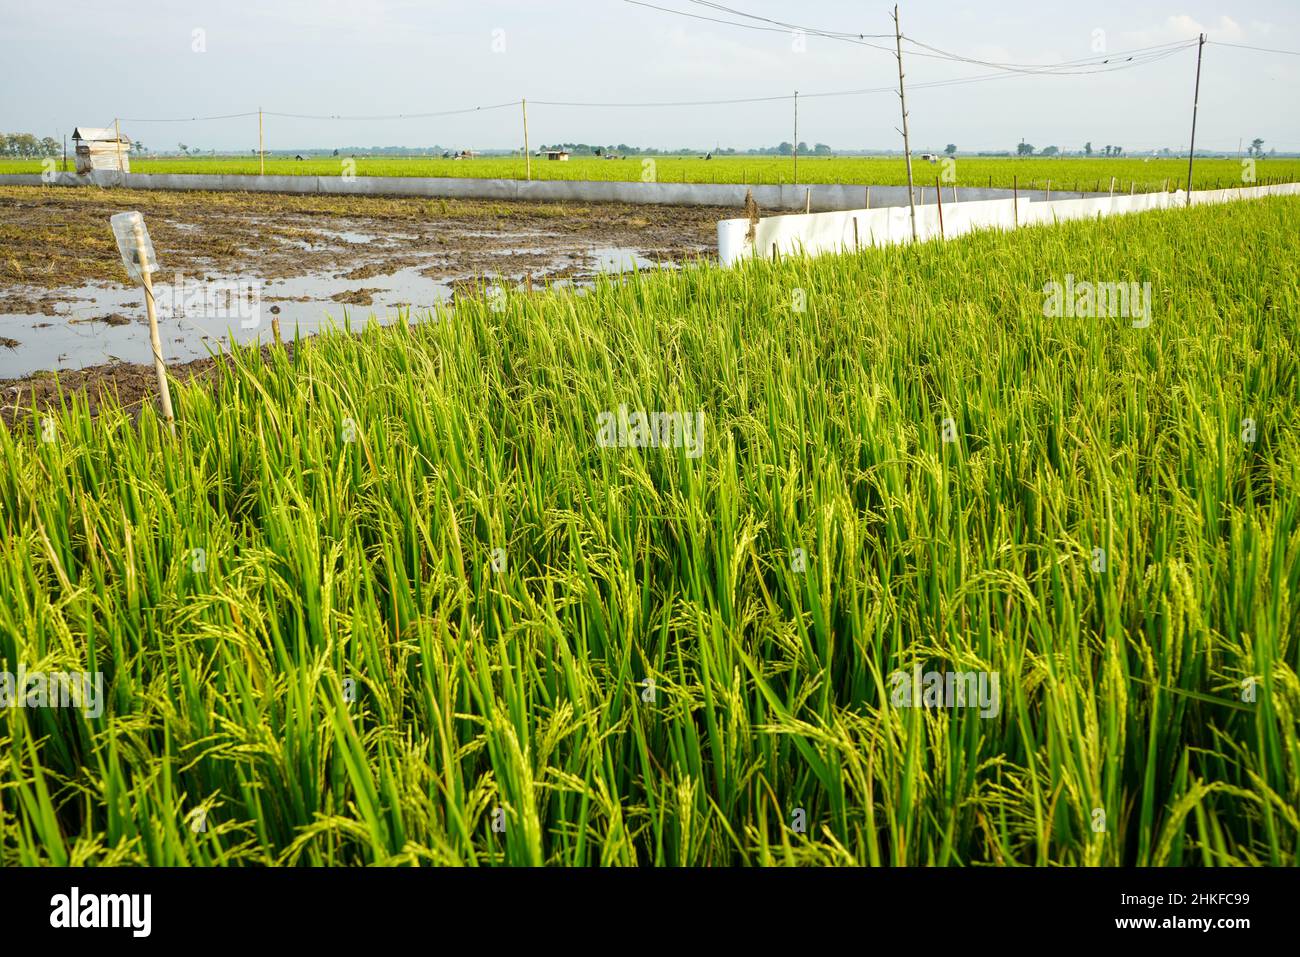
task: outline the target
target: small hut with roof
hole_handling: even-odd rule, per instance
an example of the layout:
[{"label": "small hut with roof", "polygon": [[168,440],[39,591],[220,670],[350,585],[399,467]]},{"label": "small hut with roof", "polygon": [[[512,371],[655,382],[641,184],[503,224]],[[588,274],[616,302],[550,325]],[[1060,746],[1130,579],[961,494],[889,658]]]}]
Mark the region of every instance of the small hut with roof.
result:
[{"label": "small hut with roof", "polygon": [[130,172],[129,159],[130,138],[124,135],[120,135],[112,128],[99,128],[77,127],[73,133],[77,173],[87,173],[97,170],[106,170]]}]

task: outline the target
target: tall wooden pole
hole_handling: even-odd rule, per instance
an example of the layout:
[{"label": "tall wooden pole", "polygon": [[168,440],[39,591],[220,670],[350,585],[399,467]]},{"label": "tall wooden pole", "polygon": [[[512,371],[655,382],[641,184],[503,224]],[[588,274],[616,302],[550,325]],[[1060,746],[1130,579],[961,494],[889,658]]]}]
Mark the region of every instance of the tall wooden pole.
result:
[{"label": "tall wooden pole", "polygon": [[175,421],[158,327],[152,283],[147,261],[143,223],[139,220],[135,226],[134,235],[142,284],[144,288],[151,343],[162,409],[169,429],[174,438],[176,434]]},{"label": "tall wooden pole", "polygon": [[896,46],[899,71],[899,89],[902,120],[902,133],[904,140],[912,235],[914,242],[917,238],[917,231],[915,209],[915,200],[908,128],[908,113],[906,108],[905,97],[903,63],[901,53],[901,29],[899,23],[898,6],[895,5],[893,15],[896,28]]},{"label": "tall wooden pole", "polygon": [[258,112],[259,118],[259,175],[265,176],[264,160],[265,156],[264,143],[264,131],[263,112],[260,106]]},{"label": "tall wooden pole", "polygon": [[120,173],[124,172],[121,142],[120,125],[119,119],[115,117],[115,147],[117,158],[118,169]]},{"label": "tall wooden pole", "polygon": [[1189,155],[1189,164],[1186,205],[1190,206],[1192,189],[1196,123],[1199,100],[1199,81],[1201,70],[1202,54],[1206,36],[1202,33],[1199,37],[1197,66],[1194,96],[1194,102]]},{"label": "tall wooden pole", "polygon": [[528,128],[526,106],[526,99],[521,99],[521,103],[523,119],[524,148],[526,171],[526,179],[531,180],[531,158],[529,144]]},{"label": "tall wooden pole", "polygon": [[794,91],[794,139],[792,153],[793,151],[793,170],[792,183],[797,185],[798,135],[798,91]]}]

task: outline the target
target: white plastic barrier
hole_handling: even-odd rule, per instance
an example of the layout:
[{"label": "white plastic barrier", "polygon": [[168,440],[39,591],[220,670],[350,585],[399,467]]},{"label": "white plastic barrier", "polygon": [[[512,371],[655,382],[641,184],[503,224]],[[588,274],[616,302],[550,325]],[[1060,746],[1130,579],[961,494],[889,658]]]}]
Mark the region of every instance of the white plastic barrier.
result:
[{"label": "white plastic barrier", "polygon": [[951,204],[943,206],[943,238],[950,239],[982,228],[993,228],[1009,230],[1015,228],[1015,200],[1010,199]]},{"label": "white plastic barrier", "polygon": [[1076,219],[1094,218],[1112,213],[1114,198],[1109,197],[1035,202],[1019,199],[1015,201],[1018,205],[1016,215],[1018,225],[1022,226],[1043,223],[1053,223]]},{"label": "white plastic barrier", "polygon": [[765,257],[806,253],[841,252],[872,245],[884,245],[895,240],[891,233],[891,215],[897,211],[894,207],[880,209],[792,215],[761,219],[753,225],[754,239],[749,238],[751,223],[745,219],[725,220],[719,223],[719,255],[723,263],[728,265],[742,258],[754,256]]},{"label": "white plastic barrier", "polygon": [[1123,213],[1142,212],[1151,210],[1169,208],[1171,201],[1171,194],[1164,192],[1150,193],[1115,197],[1116,212]]},{"label": "white plastic barrier", "polygon": [[[773,256],[852,251],[856,248],[908,242],[912,240],[911,210],[905,206],[837,212],[791,215],[760,219],[754,226],[754,239],[749,240],[750,222],[744,219],[723,220],[719,224],[719,256],[725,266],[749,256],[768,258]],[[1014,201],[1007,199],[916,207],[917,239],[950,238],[981,228],[1014,228]]]},{"label": "white plastic barrier", "polygon": [[[867,246],[912,242],[912,212],[906,205],[885,208],[771,217],[752,223],[745,219],[722,220],[718,224],[719,258],[725,267],[748,257],[848,251]],[[1023,226],[1188,206],[1186,191],[1169,192],[1036,202],[1027,198],[950,203],[941,207],[931,204],[915,207],[916,239],[953,238],[981,228],[1010,229]],[[1192,192],[1190,205],[1222,203],[1273,195],[1300,195],[1300,183],[1283,184]]]}]

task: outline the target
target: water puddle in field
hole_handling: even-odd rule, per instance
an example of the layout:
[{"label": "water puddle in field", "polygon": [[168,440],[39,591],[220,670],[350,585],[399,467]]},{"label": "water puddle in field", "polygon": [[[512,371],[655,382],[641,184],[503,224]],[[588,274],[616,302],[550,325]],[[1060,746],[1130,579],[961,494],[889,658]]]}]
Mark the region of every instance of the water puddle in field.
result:
[{"label": "water puddle in field", "polygon": [[[211,272],[197,276],[156,273],[154,286],[164,358],[171,364],[203,358],[232,342],[272,341],[272,319],[278,319],[283,338],[311,334],[349,320],[355,329],[372,318],[384,325],[423,318],[436,304],[453,302],[458,285],[493,287],[498,282],[522,288],[530,277],[538,289],[548,285],[590,286],[597,276],[676,267],[675,263],[655,261],[632,248],[572,244],[531,246],[529,232],[500,233],[507,245],[491,257],[500,262],[477,284],[473,275],[447,275],[452,261],[447,252],[422,251],[412,264],[395,268],[380,266],[342,271],[333,269],[262,281],[248,277]],[[0,379],[18,378],[43,370],[73,370],[119,362],[147,364],[152,357],[142,288],[94,282],[52,292],[15,286],[17,308],[34,311],[0,312]],[[366,244],[375,237],[344,230],[320,231],[336,242]]]},{"label": "water puddle in field", "polygon": [[597,271],[605,273],[621,273],[656,268],[657,262],[642,255],[635,249],[627,248],[609,247],[595,250],[591,253],[595,260]]}]

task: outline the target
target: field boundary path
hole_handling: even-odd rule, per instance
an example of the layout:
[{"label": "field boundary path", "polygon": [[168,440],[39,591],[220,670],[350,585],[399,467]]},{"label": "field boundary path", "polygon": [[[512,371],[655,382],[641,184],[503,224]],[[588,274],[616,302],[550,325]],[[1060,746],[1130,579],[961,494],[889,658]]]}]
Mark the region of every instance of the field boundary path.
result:
[{"label": "field boundary path", "polygon": [[[119,173],[111,170],[88,173],[0,174],[0,185],[124,187],[134,189],[188,191],[232,191],[374,196],[416,196],[444,198],[550,202],[609,202],[642,205],[743,206],[749,192],[761,209],[830,211],[907,206],[907,186],[806,184],[762,185],[567,180],[532,180],[432,177],[271,175]],[[956,198],[962,202],[1013,198],[1011,189],[947,186],[942,187],[945,204]],[[1108,193],[1019,190],[1020,198],[1046,200],[1053,196],[1079,198],[1104,196]],[[935,204],[935,187],[916,187],[917,204]]]}]

